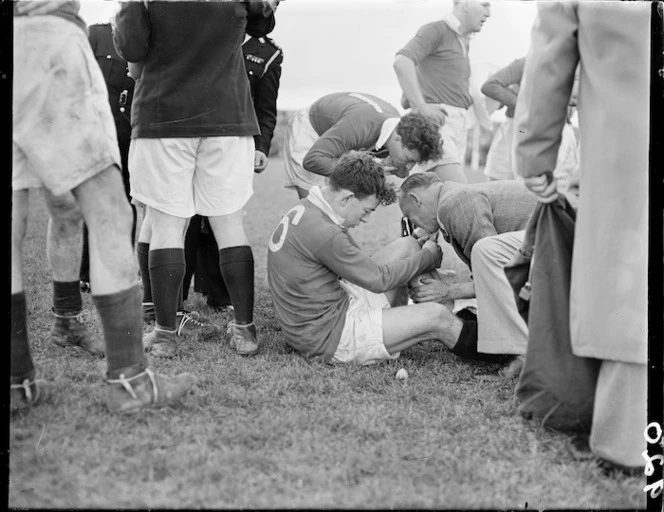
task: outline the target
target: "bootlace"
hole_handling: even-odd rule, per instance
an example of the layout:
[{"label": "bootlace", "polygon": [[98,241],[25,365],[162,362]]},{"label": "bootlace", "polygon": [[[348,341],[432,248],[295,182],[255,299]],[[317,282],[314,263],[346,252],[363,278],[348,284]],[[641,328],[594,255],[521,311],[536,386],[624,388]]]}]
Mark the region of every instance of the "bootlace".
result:
[{"label": "bootlace", "polygon": [[120,384],[134,399],[139,400],[131,384],[131,382],[145,375],[148,376],[153,388],[153,403],[157,403],[158,397],[158,389],[153,371],[147,368],[144,371],[130,378],[126,378],[124,374],[120,374],[119,379],[106,379],[107,384]]},{"label": "bootlace", "polygon": [[[35,382],[25,378],[21,384],[11,384],[11,389],[23,389],[26,397],[27,401],[32,402],[33,398],[32,391],[30,387]],[[37,392],[37,397],[39,390],[35,385]]]}]

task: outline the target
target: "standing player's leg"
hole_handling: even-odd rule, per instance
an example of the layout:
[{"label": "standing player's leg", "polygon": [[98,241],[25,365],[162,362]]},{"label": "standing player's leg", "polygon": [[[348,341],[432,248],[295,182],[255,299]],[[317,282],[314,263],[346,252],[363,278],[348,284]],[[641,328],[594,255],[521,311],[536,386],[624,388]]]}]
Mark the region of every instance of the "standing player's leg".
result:
[{"label": "standing player's leg", "polygon": [[152,289],[149,272],[149,263],[150,241],[152,233],[152,228],[150,210],[147,206],[142,205],[143,217],[138,230],[138,236],[136,246],[136,256],[139,268],[141,278],[143,295],[142,299],[143,319],[146,322],[151,322],[155,320],[155,314],[152,293]]},{"label": "standing player's leg", "polygon": [[107,371],[107,407],[113,412],[131,412],[152,404],[161,405],[178,399],[186,393],[195,381],[193,375],[187,374],[171,377],[156,374],[148,369],[143,352],[141,294],[136,278],[136,271],[131,241],[132,212],[124,194],[120,173],[115,166],[110,166],[75,188],[74,193],[89,229],[91,286],[94,301],[100,316],[106,344]]},{"label": "standing player's leg", "polygon": [[78,347],[93,355],[104,355],[103,345],[90,335],[86,327],[83,312],[83,305],[79,280],[79,270],[81,265],[83,238],[83,217],[72,193],[68,193],[55,196],[44,188],[44,195],[50,216],[47,234],[47,253],[53,276],[53,306],[54,320],[50,334],[50,342],[62,347]]},{"label": "standing player's leg", "polygon": [[178,325],[177,312],[181,299],[182,281],[185,273],[184,234],[187,223],[187,218],[172,215],[148,206],[150,213],[152,232],[148,260],[149,274],[155,313],[155,329],[146,335],[144,341],[145,347],[158,357],[171,357],[177,353],[177,333]]},{"label": "standing player's leg", "polygon": [[30,351],[27,326],[27,316],[26,297],[23,285],[23,245],[27,228],[29,208],[29,189],[13,190],[12,197],[11,295],[11,329],[10,374],[10,405],[12,413],[26,409],[43,401],[48,395],[49,386],[44,380],[35,380],[35,370]]},{"label": "standing player's leg", "polygon": [[244,229],[244,208],[233,213],[221,216],[208,217],[219,248],[219,266],[223,279],[227,286],[233,307],[234,320],[231,324],[231,344],[240,355],[253,355],[259,350],[253,315],[254,299],[254,262],[253,253]]},{"label": "standing player's leg", "polygon": [[[254,261],[253,252],[244,228],[244,208],[253,193],[253,184],[254,142],[252,137],[216,137],[206,139],[206,145],[202,148],[197,169],[200,179],[210,180],[206,188],[204,181],[200,181],[201,187],[195,190],[198,200],[209,209],[208,220],[219,249],[219,266],[224,281],[228,289],[233,306],[234,320],[231,324],[231,344],[240,355],[253,355],[259,350],[253,315],[254,301]],[[215,198],[210,189],[213,183],[217,183],[216,194],[221,194]]]}]

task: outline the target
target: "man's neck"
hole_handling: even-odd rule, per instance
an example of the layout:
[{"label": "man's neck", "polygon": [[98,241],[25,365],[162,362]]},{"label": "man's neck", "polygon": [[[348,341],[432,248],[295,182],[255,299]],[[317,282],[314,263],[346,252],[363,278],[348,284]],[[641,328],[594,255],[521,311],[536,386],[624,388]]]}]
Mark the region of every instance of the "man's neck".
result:
[{"label": "man's neck", "polygon": [[457,30],[461,36],[467,36],[470,31],[465,21],[465,18],[462,12],[460,6],[452,11],[452,16],[454,16],[459,23]]}]

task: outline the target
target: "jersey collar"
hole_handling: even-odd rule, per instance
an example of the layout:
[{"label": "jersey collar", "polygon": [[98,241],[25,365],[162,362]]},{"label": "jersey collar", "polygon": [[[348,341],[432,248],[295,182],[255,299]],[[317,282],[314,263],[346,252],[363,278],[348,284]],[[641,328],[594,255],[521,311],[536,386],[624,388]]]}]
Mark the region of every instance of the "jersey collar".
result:
[{"label": "jersey collar", "polygon": [[400,119],[395,117],[393,118],[387,118],[383,123],[380,132],[379,136],[376,142],[375,149],[378,150],[384,147],[388,139],[395,129]]},{"label": "jersey collar", "polygon": [[345,219],[337,214],[330,204],[323,197],[319,186],[313,186],[309,191],[307,198],[310,202],[321,210],[336,224],[342,227]]}]

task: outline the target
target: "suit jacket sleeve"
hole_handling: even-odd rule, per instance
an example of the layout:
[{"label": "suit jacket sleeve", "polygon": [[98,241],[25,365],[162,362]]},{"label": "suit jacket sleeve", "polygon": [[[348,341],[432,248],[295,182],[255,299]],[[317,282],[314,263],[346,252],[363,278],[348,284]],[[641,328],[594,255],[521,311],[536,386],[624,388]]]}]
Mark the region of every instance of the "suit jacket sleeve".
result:
[{"label": "suit jacket sleeve", "polygon": [[254,107],[261,133],[254,137],[255,145],[256,150],[263,152],[266,156],[269,155],[272,140],[277,118],[277,101],[283,58],[283,53],[279,50],[279,56],[270,64],[267,70],[257,84],[254,99]]},{"label": "suit jacket sleeve", "polygon": [[150,29],[147,9],[143,2],[135,1],[130,1],[126,2],[120,2],[120,8],[115,17],[113,29],[113,40],[115,48],[121,58],[129,62],[138,62],[146,58],[149,50]]},{"label": "suit jacket sleeve", "polygon": [[576,2],[543,2],[538,4],[538,13],[533,26],[530,48],[526,60],[523,77],[515,111],[514,150],[515,171],[519,176],[526,177],[538,176],[546,172],[553,172],[556,166],[557,156],[562,137],[562,132],[566,121],[567,109],[573,85],[575,71],[579,58],[577,42],[578,22]]}]

